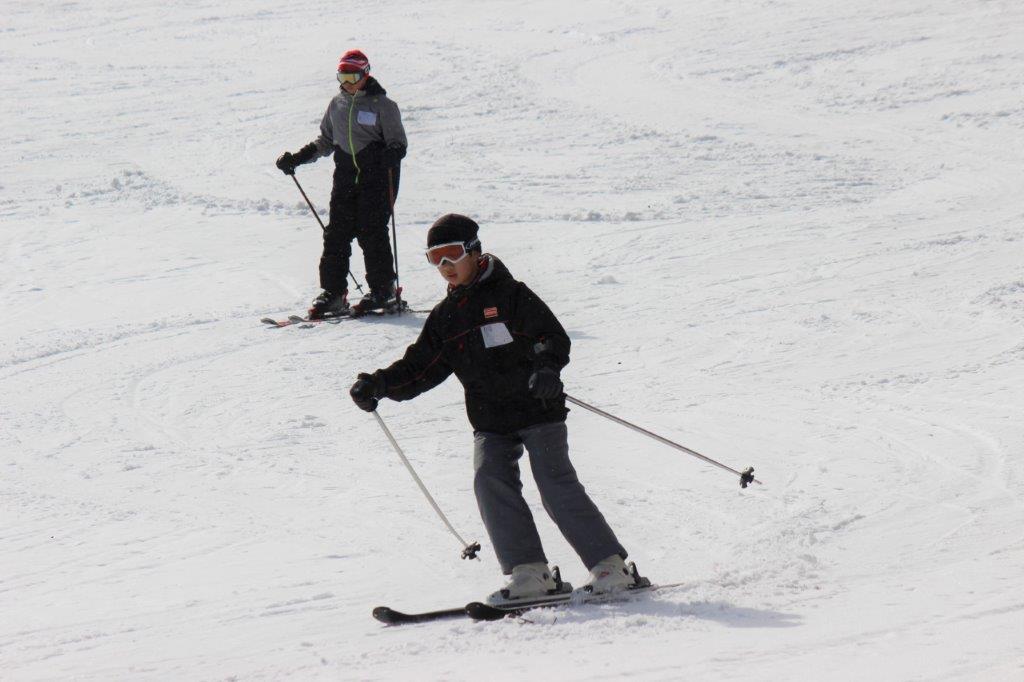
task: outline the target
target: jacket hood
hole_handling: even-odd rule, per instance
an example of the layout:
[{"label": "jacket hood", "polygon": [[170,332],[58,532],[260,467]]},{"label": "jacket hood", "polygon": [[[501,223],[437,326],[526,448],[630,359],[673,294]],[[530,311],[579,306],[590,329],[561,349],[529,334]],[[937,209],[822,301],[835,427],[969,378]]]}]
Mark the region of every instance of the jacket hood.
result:
[{"label": "jacket hood", "polygon": [[386,95],[386,91],[374,77],[368,75],[367,79],[367,83],[363,90],[367,95]]}]

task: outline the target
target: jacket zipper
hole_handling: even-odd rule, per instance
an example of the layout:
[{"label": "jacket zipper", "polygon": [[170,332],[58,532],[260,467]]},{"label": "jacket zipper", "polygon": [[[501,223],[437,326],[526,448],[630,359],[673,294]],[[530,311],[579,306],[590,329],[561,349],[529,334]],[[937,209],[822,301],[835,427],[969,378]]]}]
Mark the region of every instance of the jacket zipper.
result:
[{"label": "jacket zipper", "polygon": [[360,179],[361,171],[356,159],[356,155],[354,149],[354,145],[352,133],[352,115],[356,99],[355,95],[350,96],[351,101],[348,114],[348,137],[351,159],[352,157],[353,164],[357,171],[355,182],[355,184],[358,184]]}]

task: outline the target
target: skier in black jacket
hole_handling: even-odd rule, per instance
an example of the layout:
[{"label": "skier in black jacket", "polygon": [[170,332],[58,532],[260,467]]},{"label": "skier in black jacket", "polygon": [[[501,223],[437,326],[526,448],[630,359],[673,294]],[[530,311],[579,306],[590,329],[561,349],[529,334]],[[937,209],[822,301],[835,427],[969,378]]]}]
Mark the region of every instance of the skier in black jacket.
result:
[{"label": "skier in black jacket", "polygon": [[333,153],[335,162],[329,221],[323,234],[323,250],[319,270],[322,293],[314,300],[308,315],[313,319],[348,313],[347,287],[352,239],[357,239],[363,251],[369,292],[357,305],[362,310],[389,308],[396,304],[395,272],[387,225],[398,190],[401,159],[406,155],[407,141],[398,106],[386,96],[386,90],[369,74],[370,64],[360,50],[350,50],[341,57],[337,73],[341,92],[332,99],[322,120],[318,138],[294,154],[286,151],[275,163],[285,174],[293,175],[296,167]]},{"label": "skier in black jacket", "polygon": [[493,604],[545,595],[556,588],[530,511],[522,495],[518,461],[526,448],[544,507],[591,573],[588,591],[603,592],[626,588],[634,582],[623,560],[628,555],[580,483],[568,456],[565,398],[559,372],[569,361],[570,339],[546,304],[491,254],[481,254],[477,223],[467,217],[450,213],[438,219],[429,230],[427,257],[448,283],[448,295],[433,308],[416,342],[409,346],[403,358],[371,374],[361,373],[349,392],[359,408],[375,411],[379,399],[408,400],[438,385],[454,372],[464,387],[467,413],[475,434],[474,488],[481,514],[504,574],[512,576],[507,585],[487,598]]}]

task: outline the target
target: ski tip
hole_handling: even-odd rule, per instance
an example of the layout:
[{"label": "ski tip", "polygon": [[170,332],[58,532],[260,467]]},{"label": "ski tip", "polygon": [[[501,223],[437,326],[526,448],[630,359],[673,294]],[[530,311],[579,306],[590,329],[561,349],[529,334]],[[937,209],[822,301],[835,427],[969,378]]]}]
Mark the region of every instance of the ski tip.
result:
[{"label": "ski tip", "polygon": [[290,326],[295,323],[289,320],[277,320],[270,318],[262,318],[261,322],[265,324],[269,327],[278,328],[282,328]]},{"label": "ski tip", "polygon": [[391,608],[384,606],[374,607],[372,613],[373,617],[377,620],[390,625],[395,619],[395,612]]}]

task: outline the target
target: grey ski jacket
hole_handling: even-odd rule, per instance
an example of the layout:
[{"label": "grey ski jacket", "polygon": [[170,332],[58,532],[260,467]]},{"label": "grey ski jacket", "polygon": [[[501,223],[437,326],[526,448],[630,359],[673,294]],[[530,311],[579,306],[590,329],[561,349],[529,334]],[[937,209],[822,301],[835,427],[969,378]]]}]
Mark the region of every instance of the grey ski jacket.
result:
[{"label": "grey ski jacket", "polygon": [[320,134],[314,142],[319,156],[327,156],[338,150],[355,159],[360,152],[372,145],[400,151],[399,158],[403,156],[408,143],[397,104],[387,97],[384,88],[371,76],[366,87],[353,96],[341,90],[330,102],[320,125]]}]

